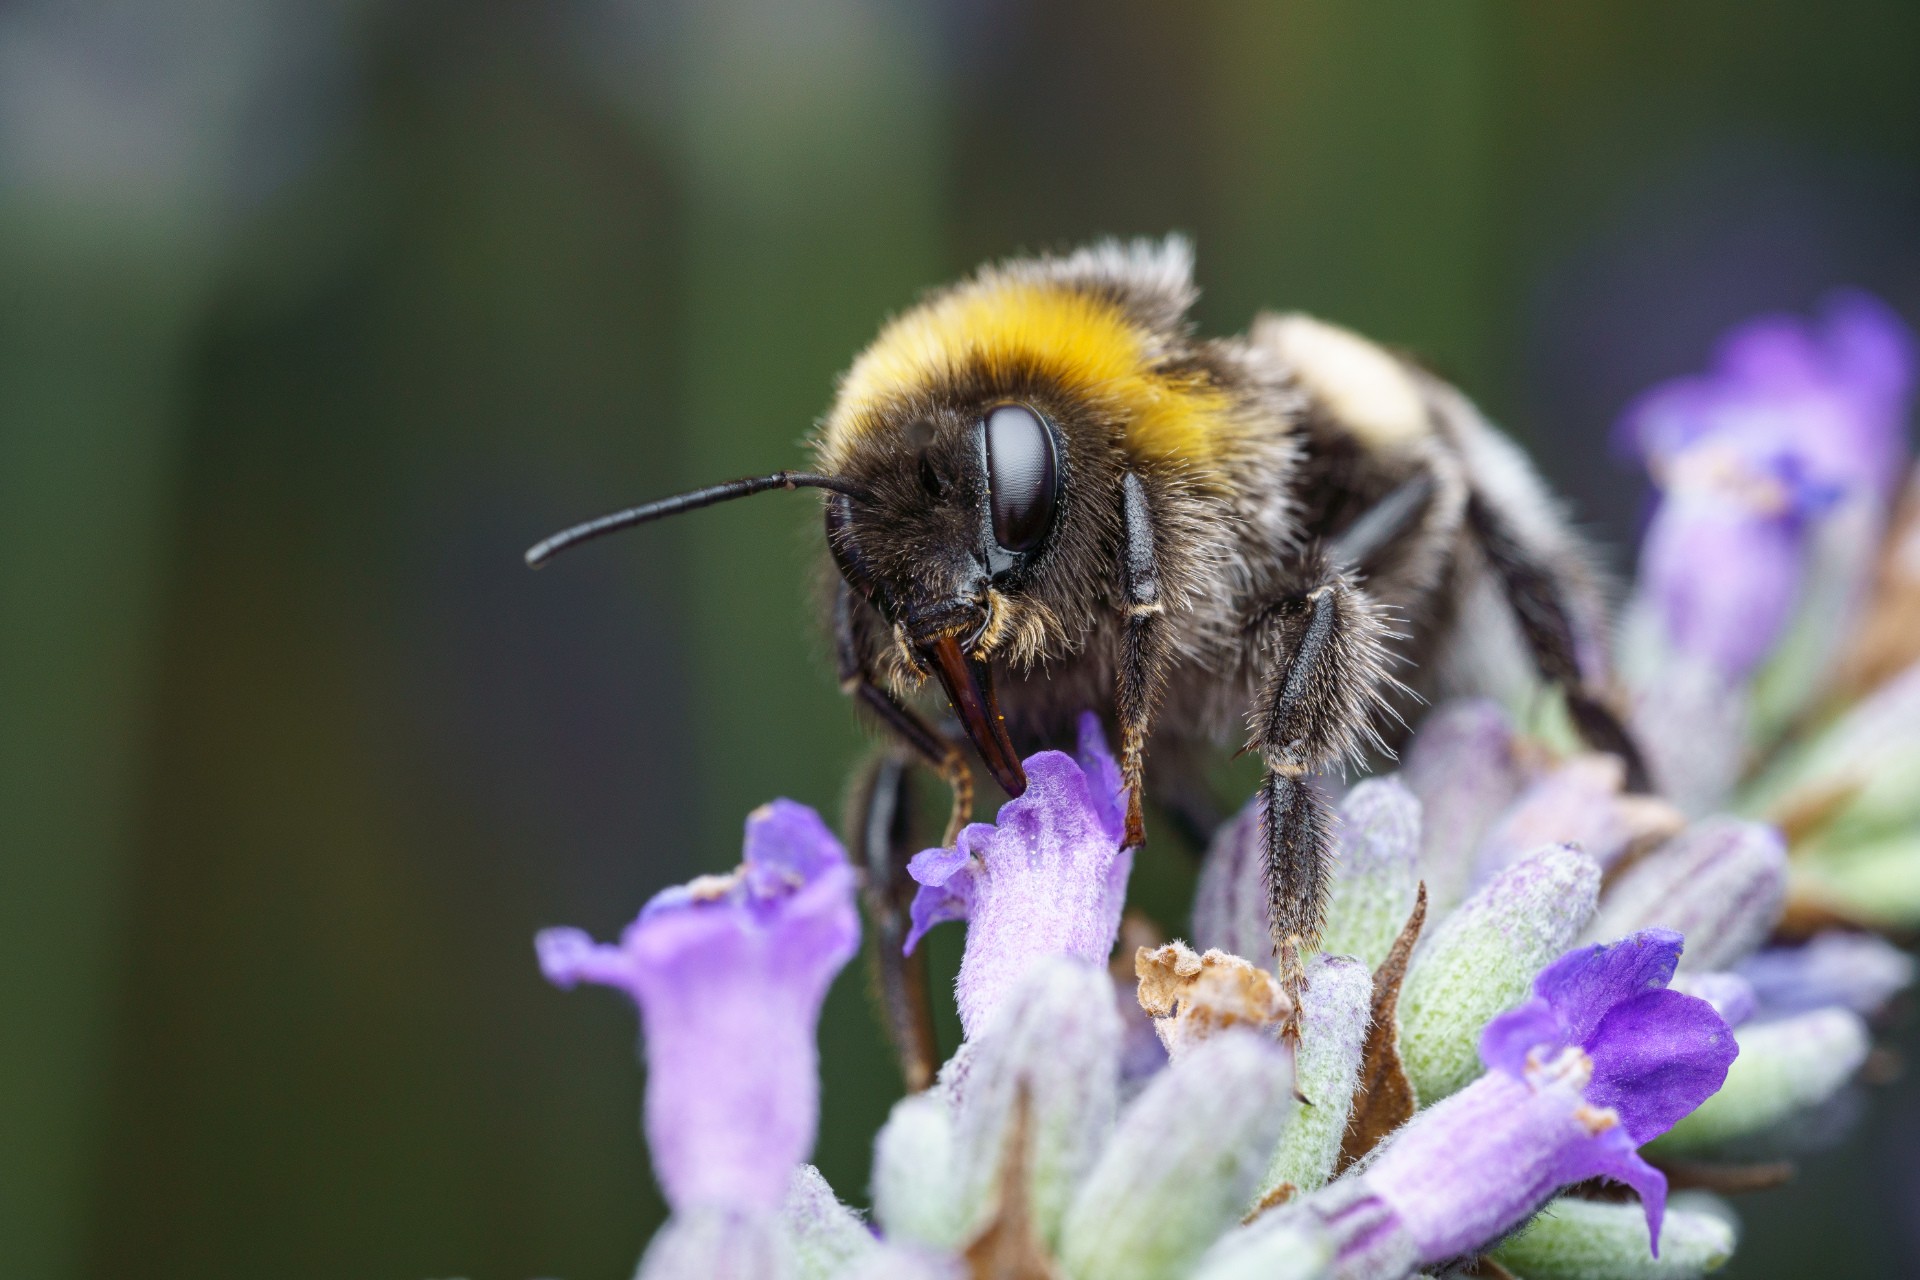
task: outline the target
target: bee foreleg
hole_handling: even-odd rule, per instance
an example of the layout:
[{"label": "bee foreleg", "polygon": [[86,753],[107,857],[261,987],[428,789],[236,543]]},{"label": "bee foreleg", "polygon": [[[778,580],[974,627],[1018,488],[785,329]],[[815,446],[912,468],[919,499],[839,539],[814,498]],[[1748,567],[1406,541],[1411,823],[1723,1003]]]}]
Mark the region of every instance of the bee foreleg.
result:
[{"label": "bee foreleg", "polygon": [[1299,1002],[1306,985],[1304,964],[1307,954],[1318,945],[1325,912],[1333,823],[1332,812],[1307,775],[1346,757],[1356,757],[1364,743],[1382,750],[1373,717],[1392,713],[1383,695],[1394,682],[1386,670],[1386,642],[1394,637],[1384,610],[1339,570],[1317,555],[1298,566],[1299,590],[1275,603],[1262,616],[1272,655],[1260,701],[1250,718],[1250,749],[1259,751],[1268,766],[1261,799],[1266,840],[1269,920],[1283,984],[1295,1006],[1286,1031],[1297,1036]]},{"label": "bee foreleg", "polygon": [[835,609],[836,644],[842,688],[876,716],[892,740],[863,771],[850,798],[846,829],[855,864],[863,873],[862,899],[874,927],[873,982],[908,1090],[917,1091],[931,1083],[939,1058],[927,987],[924,953],[906,954],[904,948],[916,886],[906,872],[907,861],[915,851],[911,828],[910,763],[916,760],[938,773],[950,786],[953,802],[943,843],[952,844],[972,812],[972,773],[960,748],[871,679],[850,590],[842,582]]},{"label": "bee foreleg", "polygon": [[1120,734],[1122,775],[1128,799],[1123,847],[1139,847],[1145,843],[1142,804],[1145,742],[1164,679],[1166,646],[1166,625],[1151,510],[1143,482],[1130,471],[1122,479],[1122,539],[1120,566],[1126,618],[1122,633],[1116,695],[1116,716]]}]

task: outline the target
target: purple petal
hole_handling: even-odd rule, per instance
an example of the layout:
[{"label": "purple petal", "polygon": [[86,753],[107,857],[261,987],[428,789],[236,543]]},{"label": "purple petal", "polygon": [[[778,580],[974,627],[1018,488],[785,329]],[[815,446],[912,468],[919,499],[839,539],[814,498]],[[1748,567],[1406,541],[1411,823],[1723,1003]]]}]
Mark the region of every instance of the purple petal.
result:
[{"label": "purple petal", "polygon": [[1672,977],[1683,948],[1682,936],[1669,930],[1648,929],[1609,944],[1599,944],[1570,951],[1538,974],[1533,985],[1536,996],[1548,1002],[1567,1033],[1568,1043],[1587,1044],[1596,1028],[1614,1007],[1646,991],[1664,989]]},{"label": "purple petal", "polygon": [[954,848],[932,848],[915,855],[908,864],[908,874],[921,886],[910,906],[911,926],[902,951],[909,955],[927,931],[937,924],[970,917],[974,899],[974,861],[970,847],[992,829],[987,824],[972,824],[963,829]]},{"label": "purple petal", "polygon": [[1663,1174],[1639,1155],[1634,1139],[1621,1127],[1600,1134],[1572,1152],[1560,1171],[1570,1184],[1598,1176],[1628,1186],[1637,1193],[1642,1203],[1649,1231],[1651,1254],[1657,1258],[1666,1201],[1667,1182]]},{"label": "purple petal", "polygon": [[1122,773],[1107,746],[1099,717],[1091,712],[1083,712],[1078,722],[1076,760],[1088,781],[1092,804],[1103,826],[1117,842],[1124,834],[1126,801]]},{"label": "purple petal", "polygon": [[1481,1059],[1490,1069],[1518,1079],[1523,1075],[1530,1056],[1537,1054],[1551,1055],[1572,1042],[1568,1029],[1548,1001],[1537,996],[1492,1019],[1483,1028],[1479,1049]]},{"label": "purple petal", "polygon": [[1675,991],[1652,989],[1620,1004],[1607,1013],[1587,1043],[1595,1073],[1585,1092],[1590,1104],[1613,1109],[1637,1146],[1660,1136],[1719,1089],[1739,1048],[1727,1024],[1707,1001]]},{"label": "purple petal", "polygon": [[536,941],[544,973],[561,986],[587,981],[626,990],[640,1005],[648,1066],[645,1125],[658,1181],[675,1213],[697,1208],[773,1210],[783,1201],[792,1171],[811,1151],[818,1120],[817,1020],[827,987],[859,945],[853,870],[817,815],[791,801],[776,801],[749,816],[744,865],[731,876],[708,876],[655,895],[616,946],[595,945],[576,929],[546,930]]},{"label": "purple petal", "polygon": [[1101,740],[1097,720],[1086,716],[1080,724],[1083,764],[1058,751],[1041,752],[1027,759],[1028,791],[1001,807],[995,825],[975,824],[964,830],[955,850],[926,850],[909,864],[909,873],[923,886],[912,907],[913,930],[908,946],[939,920],[966,918],[969,931],[956,989],[963,1029],[970,1040],[983,1029],[1002,996],[1014,988],[1038,959],[1062,953],[1103,965],[1114,945],[1132,861],[1131,851],[1120,850],[1124,812],[1119,773]]}]

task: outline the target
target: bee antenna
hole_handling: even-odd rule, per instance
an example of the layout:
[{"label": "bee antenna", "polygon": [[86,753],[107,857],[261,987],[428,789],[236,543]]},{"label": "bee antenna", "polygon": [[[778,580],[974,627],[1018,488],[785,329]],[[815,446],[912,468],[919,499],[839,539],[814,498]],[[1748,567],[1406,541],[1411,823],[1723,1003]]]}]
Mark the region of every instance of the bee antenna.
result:
[{"label": "bee antenna", "polygon": [[684,512],[776,489],[819,488],[839,493],[858,501],[868,501],[868,491],[855,483],[832,476],[785,470],[765,476],[745,478],[690,491],[585,522],[544,539],[524,553],[527,565],[538,569],[556,554],[571,547],[628,528]]}]

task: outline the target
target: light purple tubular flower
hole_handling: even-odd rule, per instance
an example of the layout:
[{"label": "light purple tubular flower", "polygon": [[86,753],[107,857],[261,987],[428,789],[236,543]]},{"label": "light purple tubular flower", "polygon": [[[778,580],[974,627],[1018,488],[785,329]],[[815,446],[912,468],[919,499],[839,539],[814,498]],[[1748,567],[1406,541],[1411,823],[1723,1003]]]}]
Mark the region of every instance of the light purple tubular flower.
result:
[{"label": "light purple tubular flower", "polygon": [[1646,536],[1639,583],[1674,648],[1737,681],[1754,670],[1779,638],[1800,595],[1810,523],[1835,505],[1857,498],[1883,504],[1897,481],[1904,453],[1904,409],[1914,381],[1913,335],[1888,307],[1863,292],[1831,294],[1813,323],[1782,315],[1753,320],[1724,337],[1710,372],[1661,384],[1630,407],[1620,426],[1621,437],[1643,458],[1664,496]]},{"label": "light purple tubular flower", "polygon": [[1120,773],[1105,744],[1097,718],[1089,713],[1081,718],[1077,758],[1052,750],[1027,758],[1028,790],[1000,808],[996,824],[974,823],[963,829],[954,848],[927,849],[914,857],[908,871],[921,886],[911,907],[912,927],[905,946],[910,950],[934,924],[953,919],[968,920],[968,935],[955,991],[964,1032],[969,1040],[984,1029],[998,1003],[1042,957],[1064,953],[1103,966],[1115,943],[1133,854],[1120,848],[1124,832],[1124,796]]},{"label": "light purple tubular flower", "polygon": [[859,945],[854,874],[841,847],[813,809],[778,799],[749,815],[743,864],[729,876],[705,876],[655,895],[615,946],[596,944],[576,928],[545,929],[535,940],[542,970],[557,986],[591,982],[626,990],[641,1008],[648,1070],[644,1121],[658,1182],[676,1214],[702,1208],[777,1210],[785,1198],[793,1171],[811,1152],[818,1123],[817,1021],[828,986]]},{"label": "light purple tubular flower", "polygon": [[[1532,999],[1488,1023],[1480,1044],[1487,1075],[1423,1112],[1384,1148],[1358,1179],[1365,1191],[1349,1189],[1337,1198],[1352,1203],[1358,1195],[1385,1207],[1387,1216],[1334,1206],[1358,1231],[1342,1248],[1355,1259],[1412,1252],[1424,1264],[1473,1254],[1525,1219],[1559,1188],[1599,1176],[1634,1187],[1643,1202],[1655,1251],[1665,1202],[1665,1178],[1636,1151],[1718,1090],[1738,1049],[1730,1030],[1705,1001],[1665,989],[1681,954],[1682,938],[1669,931],[1649,930],[1614,943],[1572,950],[1537,975]],[[1346,1268],[1349,1274],[1368,1274],[1361,1264]]]}]

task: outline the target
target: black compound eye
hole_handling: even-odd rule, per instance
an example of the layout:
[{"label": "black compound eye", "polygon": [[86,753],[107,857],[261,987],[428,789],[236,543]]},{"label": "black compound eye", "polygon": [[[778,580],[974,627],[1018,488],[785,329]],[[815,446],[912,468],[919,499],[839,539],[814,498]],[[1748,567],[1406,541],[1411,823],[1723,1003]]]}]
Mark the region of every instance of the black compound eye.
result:
[{"label": "black compound eye", "polygon": [[1033,410],[1021,405],[1003,405],[988,412],[984,427],[990,510],[995,540],[1005,550],[1016,553],[1031,550],[1044,539],[1052,523],[1058,499],[1059,476],[1053,432]]}]

